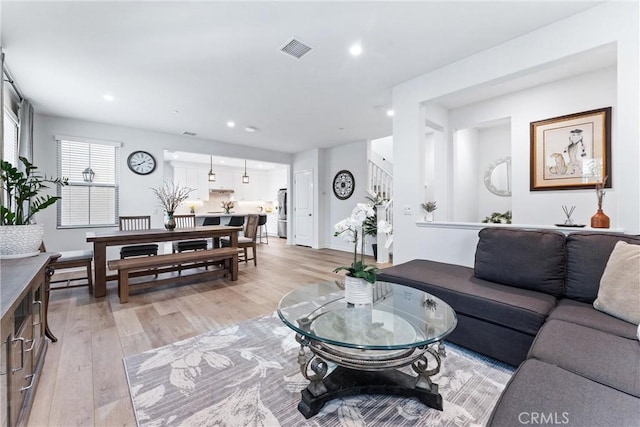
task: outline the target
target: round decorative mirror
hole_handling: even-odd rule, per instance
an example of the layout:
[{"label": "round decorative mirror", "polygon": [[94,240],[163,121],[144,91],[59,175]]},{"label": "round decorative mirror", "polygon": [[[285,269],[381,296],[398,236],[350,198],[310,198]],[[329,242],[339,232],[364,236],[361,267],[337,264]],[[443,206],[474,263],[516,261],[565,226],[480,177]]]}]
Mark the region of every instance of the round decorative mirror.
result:
[{"label": "round decorative mirror", "polygon": [[484,181],[485,185],[490,192],[498,196],[505,197],[511,197],[511,157],[504,157],[492,162],[487,169],[484,176]]}]

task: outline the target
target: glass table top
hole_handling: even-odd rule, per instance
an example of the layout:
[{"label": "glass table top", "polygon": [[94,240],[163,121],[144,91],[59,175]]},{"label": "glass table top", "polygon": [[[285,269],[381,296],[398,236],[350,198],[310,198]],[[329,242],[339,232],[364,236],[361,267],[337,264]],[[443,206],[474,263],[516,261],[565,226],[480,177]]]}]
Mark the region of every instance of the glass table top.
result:
[{"label": "glass table top", "polygon": [[289,327],[298,333],[311,339],[342,347],[369,350],[395,350],[419,347],[441,340],[454,330],[457,324],[457,318],[453,309],[446,303],[440,299],[420,290],[402,285],[379,281],[374,285],[374,304],[366,307],[356,307],[347,304],[344,298],[344,292],[338,282],[323,282],[300,287],[283,297],[279,304],[277,312],[282,321]]}]

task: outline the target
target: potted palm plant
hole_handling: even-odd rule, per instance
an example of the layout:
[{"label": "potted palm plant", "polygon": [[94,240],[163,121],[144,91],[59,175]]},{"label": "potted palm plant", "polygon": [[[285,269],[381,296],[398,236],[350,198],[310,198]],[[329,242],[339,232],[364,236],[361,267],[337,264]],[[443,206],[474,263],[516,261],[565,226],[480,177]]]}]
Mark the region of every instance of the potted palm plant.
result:
[{"label": "potted palm plant", "polygon": [[[373,197],[366,197],[366,199],[370,201],[373,207],[374,215],[366,218],[363,224],[363,233],[367,236],[375,238],[377,237],[379,227],[382,232],[388,235],[392,234],[392,226],[385,220],[378,221],[377,216],[377,206],[382,205],[388,205],[389,200],[379,193],[375,193]],[[372,244],[373,255],[376,260],[377,258],[377,248],[378,246],[377,241]],[[390,240],[387,242],[390,247],[391,242]]]},{"label": "potted palm plant", "polygon": [[40,173],[35,166],[24,157],[19,157],[25,170],[21,171],[7,161],[2,161],[0,167],[1,172],[0,179],[4,193],[3,202],[0,206],[0,258],[16,258],[37,255],[44,236],[44,228],[42,224],[33,224],[33,218],[35,214],[54,204],[61,197],[41,194],[42,190],[49,187],[45,184],[68,185],[68,179],[48,177]]}]

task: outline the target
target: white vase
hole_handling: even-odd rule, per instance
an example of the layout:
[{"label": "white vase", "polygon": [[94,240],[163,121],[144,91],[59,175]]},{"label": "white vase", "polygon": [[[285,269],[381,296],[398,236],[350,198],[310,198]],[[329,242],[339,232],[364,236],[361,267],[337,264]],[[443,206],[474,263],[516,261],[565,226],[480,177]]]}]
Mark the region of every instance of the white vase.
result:
[{"label": "white vase", "polygon": [[434,216],[433,212],[426,212],[425,219],[426,222],[433,222],[434,220]]},{"label": "white vase", "polygon": [[362,278],[358,278],[349,276],[345,276],[345,299],[347,303],[350,303],[356,306],[361,306],[368,305],[373,303],[373,285]]},{"label": "white vase", "polygon": [[4,259],[17,258],[33,256],[39,253],[40,248],[44,235],[44,225],[40,224],[33,224],[29,225],[10,225],[0,226],[0,258]]}]

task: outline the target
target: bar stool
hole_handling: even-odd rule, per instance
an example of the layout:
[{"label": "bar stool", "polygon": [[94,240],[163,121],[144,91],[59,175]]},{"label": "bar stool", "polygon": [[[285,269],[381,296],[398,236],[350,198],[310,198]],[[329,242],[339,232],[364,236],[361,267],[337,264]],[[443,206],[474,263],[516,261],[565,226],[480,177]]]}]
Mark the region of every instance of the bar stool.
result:
[{"label": "bar stool", "polygon": [[231,216],[231,217],[228,224],[226,225],[231,226],[242,226],[244,225],[245,217],[243,216],[233,215],[235,216]]},{"label": "bar stool", "polygon": [[[203,222],[203,226],[217,225],[221,225],[221,221],[220,217],[205,217]],[[213,248],[217,248],[221,247],[219,241],[220,239],[221,238],[217,237],[213,239]]]},{"label": "bar stool", "polygon": [[268,244],[268,234],[266,226],[267,220],[267,215],[265,214],[261,214],[260,213],[258,222],[259,234],[258,232],[259,238],[259,242],[262,243],[262,238],[264,233],[266,240],[266,244]]}]

